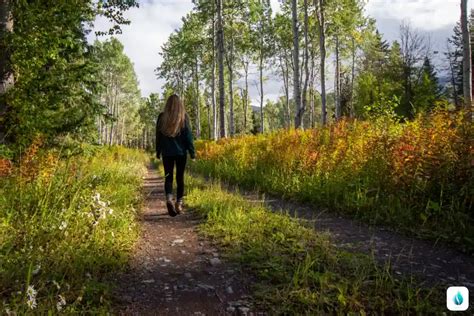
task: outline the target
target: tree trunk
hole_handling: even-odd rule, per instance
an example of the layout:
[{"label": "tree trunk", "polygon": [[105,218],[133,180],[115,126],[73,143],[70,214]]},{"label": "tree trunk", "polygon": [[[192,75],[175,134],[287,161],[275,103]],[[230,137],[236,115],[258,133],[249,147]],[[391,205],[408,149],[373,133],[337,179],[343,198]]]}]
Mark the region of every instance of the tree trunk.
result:
[{"label": "tree trunk", "polygon": [[233,100],[233,71],[232,67],[229,67],[229,109],[230,113],[229,124],[229,128],[230,136],[233,137],[235,133],[234,117]]},{"label": "tree trunk", "polygon": [[350,104],[350,117],[353,118],[355,117],[354,100],[354,88],[355,68],[355,55],[356,51],[355,42],[354,38],[352,38],[352,55],[351,74],[351,85]]},{"label": "tree trunk", "polygon": [[311,128],[315,128],[314,116],[315,96],[315,90],[314,86],[315,76],[315,66],[314,49],[312,49],[311,52],[311,63],[310,80],[309,84],[310,88],[310,93],[309,97],[310,103],[310,124]]},{"label": "tree trunk", "polygon": [[211,106],[207,100],[207,113],[208,131],[208,135],[209,139],[213,139],[212,128],[211,111]]},{"label": "tree trunk", "polygon": [[471,56],[470,33],[467,12],[467,0],[461,0],[461,24],[463,44],[463,85],[464,105],[466,109],[470,110],[472,105],[471,101],[472,97],[472,63]]},{"label": "tree trunk", "polygon": [[451,51],[449,43],[447,45],[447,50],[450,73],[452,88],[453,86],[453,98],[456,108],[460,108],[460,104],[459,102],[457,86],[456,81],[456,77],[454,61],[453,60]]},{"label": "tree trunk", "polygon": [[286,51],[282,48],[283,51],[285,51],[285,55],[283,58],[283,52],[279,53],[280,67],[281,67],[283,83],[285,95],[285,121],[286,127],[288,130],[291,126],[291,116],[290,112],[289,95],[289,76],[287,56]]},{"label": "tree trunk", "polygon": [[308,16],[308,4],[307,0],[304,0],[304,40],[305,44],[304,57],[304,63],[305,79],[303,88],[302,99],[302,106],[300,110],[299,117],[301,128],[304,128],[304,114],[306,110],[308,101],[308,96],[307,94],[309,78],[309,70],[308,66],[309,56],[309,52],[308,29],[308,23],[309,25]]},{"label": "tree trunk", "polygon": [[302,111],[301,100],[300,86],[299,73],[299,42],[298,19],[297,4],[297,0],[292,0],[292,18],[293,40],[293,57],[294,63],[294,93],[293,99],[294,97],[296,107],[295,124],[295,128],[301,128],[301,119],[302,119],[301,115]]},{"label": "tree trunk", "polygon": [[245,82],[245,86],[244,105],[244,133],[248,132],[247,131],[247,122],[248,102],[248,71],[249,63],[247,59],[244,63]]},{"label": "tree trunk", "polygon": [[224,74],[224,36],[223,32],[222,9],[222,0],[217,0],[217,31],[218,53],[218,61],[219,83],[219,97],[220,119],[220,137],[224,138],[226,137],[225,120],[225,97]]},{"label": "tree trunk", "polygon": [[[228,41],[229,42],[229,46],[227,58],[227,63],[229,75],[229,83],[228,81],[229,87],[229,129],[230,137],[233,137],[235,133],[234,115],[233,92],[233,76],[234,52],[234,48],[233,35],[231,35]],[[229,27],[232,31],[232,18],[230,18]]]},{"label": "tree trunk", "polygon": [[339,58],[340,60],[339,53],[339,38],[337,34],[336,33],[335,44],[335,58],[336,62],[335,69],[335,118],[337,122],[340,119],[341,115],[341,110],[340,89],[340,63]]},{"label": "tree trunk", "polygon": [[6,34],[13,31],[13,20],[10,5],[11,5],[10,0],[0,0],[0,145],[6,142],[7,133],[6,126],[6,119],[8,108],[6,101],[4,98],[5,93],[14,86],[14,77],[9,60],[9,51],[7,47],[5,47],[5,42],[4,38]]},{"label": "tree trunk", "polygon": [[200,95],[199,90],[199,80],[198,65],[198,61],[196,56],[195,65],[195,89],[196,87],[195,93],[195,97],[194,104],[195,102],[196,120],[196,138],[201,138],[201,123],[200,110],[199,99]]},{"label": "tree trunk", "polygon": [[212,132],[212,137],[210,136],[213,140],[217,140],[218,138],[217,125],[217,117],[216,94],[215,88],[216,78],[215,74],[216,66],[216,40],[215,19],[215,15],[213,12],[212,31],[212,39],[213,37],[212,46],[212,70],[211,81],[212,79],[211,86],[211,97],[213,117]]},{"label": "tree trunk", "polygon": [[320,60],[321,92],[321,101],[322,105],[321,120],[323,126],[327,123],[326,103],[325,70],[326,47],[325,49],[325,33],[324,10],[324,0],[314,0],[314,5],[320,10],[316,10],[316,13],[319,26],[319,33],[320,55]]},{"label": "tree trunk", "polygon": [[260,53],[259,70],[260,93],[260,124],[261,122],[260,131],[263,134],[265,132],[264,125],[264,113],[263,106],[264,98],[263,91],[264,93],[263,86],[263,52],[261,51]]}]

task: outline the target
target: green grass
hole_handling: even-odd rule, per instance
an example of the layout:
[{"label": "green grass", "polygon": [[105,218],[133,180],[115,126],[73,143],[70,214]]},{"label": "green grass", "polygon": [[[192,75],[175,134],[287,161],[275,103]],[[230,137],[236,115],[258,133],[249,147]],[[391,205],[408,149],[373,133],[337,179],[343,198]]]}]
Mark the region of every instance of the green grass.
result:
[{"label": "green grass", "polygon": [[110,309],[110,285],[106,280],[113,274],[125,267],[129,253],[137,238],[136,210],[142,202],[140,190],[147,156],[139,152],[122,148],[99,148],[90,146],[80,155],[58,159],[60,152],[39,153],[32,157],[24,169],[34,175],[29,179],[19,175],[19,171],[9,178],[0,178],[0,315],[7,312],[44,314],[69,313],[104,314]]},{"label": "green grass", "polygon": [[257,303],[271,314],[305,315],[354,313],[361,314],[385,313],[394,314],[432,314],[444,310],[442,290],[436,289],[423,289],[418,286],[415,280],[409,279],[400,280],[393,277],[388,266],[380,268],[371,257],[365,255],[350,253],[336,249],[330,242],[328,236],[317,232],[304,223],[288,216],[271,212],[260,205],[247,201],[236,193],[229,193],[222,189],[218,183],[211,185],[200,178],[188,176],[189,187],[187,201],[188,206],[206,218],[201,227],[201,232],[223,247],[229,256],[242,264],[258,278],[259,282],[255,290]]}]

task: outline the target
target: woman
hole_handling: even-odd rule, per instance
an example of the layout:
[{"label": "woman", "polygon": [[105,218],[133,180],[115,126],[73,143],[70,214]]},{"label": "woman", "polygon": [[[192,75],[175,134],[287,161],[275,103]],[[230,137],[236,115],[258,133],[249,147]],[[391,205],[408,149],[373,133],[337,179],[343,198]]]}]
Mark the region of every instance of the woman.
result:
[{"label": "woman", "polygon": [[[187,152],[189,152],[191,159],[195,160],[195,151],[193,142],[193,138],[188,116],[183,104],[177,95],[171,95],[168,99],[163,113],[160,114],[157,121],[156,134],[156,153],[158,160],[162,155],[165,174],[165,185],[166,203],[169,215],[173,217],[182,212],[183,208],[184,184],[184,173],[186,164]],[[172,192],[173,180],[173,171],[176,164],[176,176],[177,190],[176,203],[173,205],[173,196]]]}]

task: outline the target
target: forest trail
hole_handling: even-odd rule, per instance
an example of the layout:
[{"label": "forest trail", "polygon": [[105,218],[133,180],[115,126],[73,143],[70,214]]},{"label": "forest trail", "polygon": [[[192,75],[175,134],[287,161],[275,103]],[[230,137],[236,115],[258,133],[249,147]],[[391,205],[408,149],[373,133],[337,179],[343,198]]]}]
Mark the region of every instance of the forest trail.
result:
[{"label": "forest trail", "polygon": [[141,223],[141,235],[131,260],[129,270],[115,279],[117,305],[114,312],[121,315],[247,315],[250,309],[249,289],[247,277],[243,277],[239,267],[231,264],[221,257],[217,249],[208,241],[200,237],[197,232],[197,226],[201,221],[195,214],[186,212],[173,218],[168,215],[164,200],[163,177],[159,175],[156,169],[149,168],[148,173],[144,181],[144,189],[146,197],[144,208],[139,216]]},{"label": "forest trail", "polygon": [[[309,220],[318,232],[327,232],[336,247],[352,252],[365,253],[373,256],[378,263],[382,265],[390,263],[395,275],[402,275],[407,277],[414,276],[428,286],[438,285],[443,286],[455,286],[460,284],[470,287],[474,287],[474,257],[453,249],[448,248],[446,244],[429,241],[407,236],[392,230],[382,227],[370,226],[359,221],[336,214],[326,209],[318,208],[307,204],[290,201],[269,195],[265,198],[254,192],[244,191],[240,193],[248,199],[257,203],[264,203],[266,207],[277,212],[288,213],[290,216]],[[235,190],[235,186],[228,186],[228,190]]]}]

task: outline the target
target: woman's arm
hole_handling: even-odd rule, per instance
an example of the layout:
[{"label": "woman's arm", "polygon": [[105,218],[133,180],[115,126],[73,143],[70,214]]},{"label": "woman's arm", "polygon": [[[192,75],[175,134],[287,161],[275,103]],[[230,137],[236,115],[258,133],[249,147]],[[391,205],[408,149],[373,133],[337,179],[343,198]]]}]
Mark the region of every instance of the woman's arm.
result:
[{"label": "woman's arm", "polygon": [[190,121],[188,116],[186,113],[185,124],[185,134],[186,148],[189,152],[191,159],[195,159],[195,151],[193,138],[191,124],[190,126]]}]

